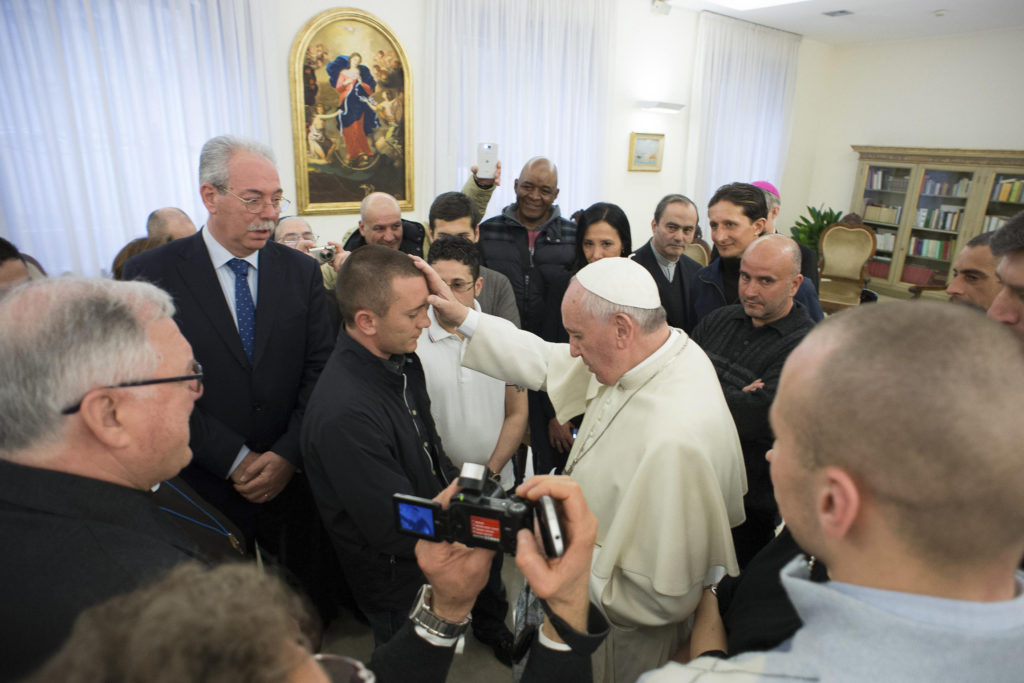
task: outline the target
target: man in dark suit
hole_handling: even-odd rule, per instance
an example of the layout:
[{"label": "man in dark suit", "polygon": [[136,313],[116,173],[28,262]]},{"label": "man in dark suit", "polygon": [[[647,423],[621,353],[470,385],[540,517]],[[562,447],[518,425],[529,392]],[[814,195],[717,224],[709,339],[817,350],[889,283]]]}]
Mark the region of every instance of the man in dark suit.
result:
[{"label": "man in dark suit", "polygon": [[662,305],[666,311],[668,324],[673,327],[680,328],[688,333],[692,332],[696,324],[696,318],[692,308],[690,281],[700,268],[700,264],[685,255],[686,246],[693,241],[699,222],[697,207],[688,197],[678,194],[671,194],[664,197],[657,205],[651,225],[652,237],[646,244],[635,251],[632,258],[648,270],[657,284]]},{"label": "man in dark suit", "polygon": [[271,240],[277,217],[286,204],[270,149],[255,141],[225,136],[209,139],[200,153],[200,192],[210,216],[201,232],[135,257],[126,264],[125,277],[150,280],[172,295],[176,307],[175,320],[204,367],[205,391],[190,419],[190,445],[195,458],[181,475],[202,496],[226,513],[242,530],[301,576],[306,568],[284,554],[284,536],[289,535],[289,555],[294,548],[290,535],[315,529],[315,513],[305,480],[293,476],[300,461],[298,439],[304,407],[330,351],[331,341],[321,276],[315,260]]}]

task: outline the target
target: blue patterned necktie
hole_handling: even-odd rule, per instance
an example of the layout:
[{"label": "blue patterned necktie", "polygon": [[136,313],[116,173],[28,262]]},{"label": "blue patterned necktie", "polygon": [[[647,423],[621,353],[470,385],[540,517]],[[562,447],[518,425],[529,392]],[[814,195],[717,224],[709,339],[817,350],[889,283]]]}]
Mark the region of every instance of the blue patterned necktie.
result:
[{"label": "blue patterned necktie", "polygon": [[254,328],[255,313],[253,301],[247,278],[249,263],[243,259],[234,258],[227,263],[235,275],[235,308],[240,338],[247,357],[251,363],[253,352]]}]

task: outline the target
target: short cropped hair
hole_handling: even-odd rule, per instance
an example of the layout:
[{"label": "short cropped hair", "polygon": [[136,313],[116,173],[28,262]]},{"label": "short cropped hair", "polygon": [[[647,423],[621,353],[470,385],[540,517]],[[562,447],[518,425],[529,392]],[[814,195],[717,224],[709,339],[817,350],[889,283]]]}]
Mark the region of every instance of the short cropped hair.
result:
[{"label": "short cropped hair", "polygon": [[[696,211],[697,209],[696,205],[691,199],[684,195],[680,194],[668,194],[661,199],[656,206],[654,214],[654,223],[660,222],[661,218],[668,206],[674,203],[681,203],[685,205],[693,206]],[[699,220],[699,212],[698,217]]]},{"label": "short cropped hair", "polygon": [[766,242],[779,245],[783,254],[789,258],[791,265],[790,276],[791,278],[801,273],[802,261],[802,255],[798,245],[791,237],[776,233],[759,236],[747,248],[744,252],[744,256],[757,244]]},{"label": "short cropped hair", "polygon": [[435,220],[453,221],[466,217],[470,218],[471,227],[475,229],[479,223],[480,218],[470,198],[462,192],[452,192],[443,193],[437,196],[430,207],[428,215],[428,223],[432,232],[435,228]]},{"label": "short cropped hair", "polygon": [[199,169],[199,184],[210,184],[216,188],[222,193],[227,189],[229,178],[228,164],[232,156],[237,152],[246,151],[265,158],[272,163],[276,163],[273,153],[270,147],[258,141],[236,136],[222,135],[210,139],[203,146],[200,154]]},{"label": "short cropped hair", "polygon": [[998,258],[1010,253],[1024,250],[1024,210],[1014,216],[997,231],[991,239],[990,246],[994,256]]},{"label": "short cropped hair", "polygon": [[1024,377],[1024,356],[1014,335],[978,311],[938,302],[894,302],[851,308],[817,325],[801,344],[819,343],[821,363],[782,410],[785,423],[793,428],[798,456],[811,469],[836,465],[853,476],[879,506],[908,546],[936,561],[968,563],[1024,544],[1024,422],[1020,418],[1020,386],[1013,378]]},{"label": "short cropped hair", "polygon": [[397,297],[393,284],[394,279],[410,277],[424,277],[407,254],[379,245],[365,245],[355,250],[344,262],[338,273],[336,292],[343,321],[347,325],[353,325],[358,310],[369,310],[378,316],[384,316]]},{"label": "short cropped hair", "polygon": [[60,410],[78,401],[93,388],[147,378],[161,362],[160,354],[147,342],[147,329],[155,321],[173,315],[174,307],[169,295],[152,284],[71,277],[36,280],[17,289],[0,303],[0,387],[0,457],[59,437],[62,425]]},{"label": "short cropped hair", "polygon": [[158,237],[167,234],[168,226],[168,214],[177,214],[188,219],[187,214],[179,208],[173,207],[167,207],[152,211],[147,218],[146,228],[147,234],[151,237]]},{"label": "short cropped hair", "polygon": [[972,238],[967,242],[966,247],[972,247],[989,246],[995,233],[992,231],[981,233]]},{"label": "short cropped hair", "polygon": [[764,190],[748,183],[735,182],[718,188],[708,203],[709,208],[723,201],[729,202],[741,207],[744,215],[752,222],[756,221],[762,218],[767,218],[768,208]]},{"label": "short cropped hair", "polygon": [[280,580],[252,565],[237,563],[208,568],[195,563],[186,563],[172,570],[163,580],[135,591],[112,598],[81,613],[62,649],[29,681],[64,681],[68,683],[94,683],[98,681],[146,681],[152,683],[168,683],[181,681],[279,683],[304,661],[288,646],[293,643],[308,651],[318,629],[301,599]]},{"label": "short cropped hair", "polygon": [[481,256],[478,245],[462,236],[449,236],[434,242],[431,246],[427,259],[428,263],[433,264],[438,261],[448,260],[457,262],[468,266],[474,282],[480,277]]},{"label": "short cropped hair", "polygon": [[[582,292],[579,302],[582,312],[602,321],[606,321],[616,314],[623,313],[634,320],[643,334],[650,334],[656,332],[666,321],[666,312],[663,306],[652,309],[647,309],[616,304],[592,292],[581,286]],[[576,276],[571,279],[576,282]]]}]

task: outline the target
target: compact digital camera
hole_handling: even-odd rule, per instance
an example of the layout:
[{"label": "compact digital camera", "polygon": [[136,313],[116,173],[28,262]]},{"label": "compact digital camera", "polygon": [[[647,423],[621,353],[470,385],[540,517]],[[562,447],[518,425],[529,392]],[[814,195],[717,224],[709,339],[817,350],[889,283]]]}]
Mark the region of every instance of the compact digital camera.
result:
[{"label": "compact digital camera", "polygon": [[535,503],[514,495],[508,497],[498,484],[486,477],[486,470],[482,465],[467,463],[462,468],[459,483],[462,488],[451,500],[447,509],[443,509],[440,503],[432,500],[403,494],[393,495],[396,525],[399,532],[433,541],[460,542],[468,546],[488,548],[512,554],[516,553],[516,534],[521,529],[533,530],[535,517],[538,522],[545,554],[550,557],[561,557],[565,551],[565,544],[554,501],[548,496],[543,496]]},{"label": "compact digital camera", "polygon": [[336,247],[332,245],[322,247],[318,246],[310,249],[310,254],[316,257],[322,263],[327,263],[332,261],[336,254]]}]

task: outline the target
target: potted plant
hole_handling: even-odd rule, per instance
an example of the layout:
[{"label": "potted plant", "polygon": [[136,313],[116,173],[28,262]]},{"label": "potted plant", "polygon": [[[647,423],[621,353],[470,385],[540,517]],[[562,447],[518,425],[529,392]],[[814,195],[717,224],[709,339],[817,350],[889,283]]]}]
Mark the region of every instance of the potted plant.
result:
[{"label": "potted plant", "polygon": [[798,242],[806,246],[817,253],[820,237],[825,228],[839,222],[842,216],[842,212],[822,207],[818,208],[807,206],[807,215],[800,216],[791,230],[791,236]]}]

